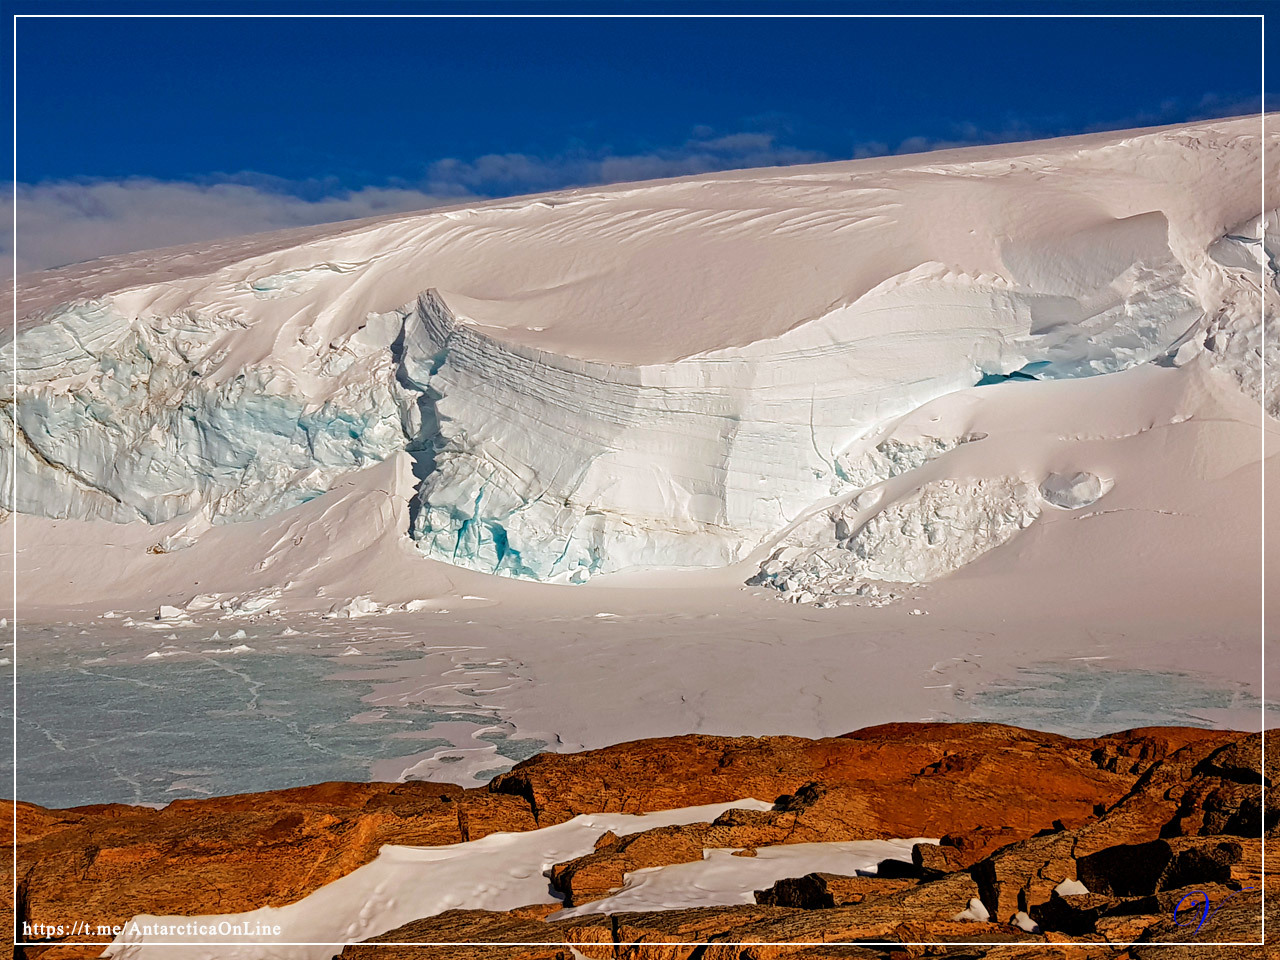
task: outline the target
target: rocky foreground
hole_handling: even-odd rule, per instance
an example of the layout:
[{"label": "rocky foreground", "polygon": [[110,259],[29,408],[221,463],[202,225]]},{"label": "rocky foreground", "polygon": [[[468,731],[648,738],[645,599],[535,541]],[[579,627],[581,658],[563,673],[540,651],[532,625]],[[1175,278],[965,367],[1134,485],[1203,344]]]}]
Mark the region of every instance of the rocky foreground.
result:
[{"label": "rocky foreground", "polygon": [[[548,826],[585,812],[642,812],[755,797],[775,801],[770,811],[731,810],[713,821],[600,838],[593,853],[552,867],[547,877],[569,907],[604,898],[633,870],[699,860],[706,848],[754,849],[778,844],[924,836],[943,838],[940,844],[916,844],[910,862],[885,862],[875,877],[811,874],[779,881],[747,905],[545,920],[561,904],[536,904],[505,912],[458,910],[419,920],[341,952],[342,960],[394,960],[412,955],[464,960],[569,960],[573,956],[667,960],[770,960],[774,958],[1017,957],[1130,958],[1273,957],[1280,949],[1258,946],[1262,926],[1263,836],[1275,837],[1280,819],[1280,736],[1264,735],[1182,728],[1145,728],[1082,741],[992,724],[890,724],[830,739],[682,737],[640,741],[573,755],[540,754],[480,789],[433,783],[332,783],[268,793],[174,802],[161,811],[115,804],[55,810],[17,803],[18,925],[68,923],[87,915],[94,923],[121,924],[138,914],[218,914],[291,903],[371,860],[382,844],[441,845]],[[102,950],[66,937],[14,951],[17,957],[93,957]],[[1267,850],[1267,922],[1280,932],[1276,862]],[[405,942],[488,942],[513,946],[399,947]],[[1056,892],[1063,880],[1080,881],[1088,893]]]}]

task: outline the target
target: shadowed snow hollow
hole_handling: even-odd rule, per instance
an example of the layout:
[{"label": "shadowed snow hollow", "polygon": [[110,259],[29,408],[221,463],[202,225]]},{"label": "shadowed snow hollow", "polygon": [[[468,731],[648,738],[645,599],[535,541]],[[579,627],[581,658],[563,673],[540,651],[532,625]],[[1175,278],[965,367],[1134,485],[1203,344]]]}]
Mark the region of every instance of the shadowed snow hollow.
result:
[{"label": "shadowed snow hollow", "polygon": [[920,582],[942,577],[1034,524],[1046,503],[1068,511],[1096,501],[1110,486],[1082,462],[1061,470],[1030,459],[1002,471],[944,467],[985,435],[958,421],[947,432],[898,427],[935,401],[1044,381],[1117,374],[1144,364],[1223,371],[1244,393],[1262,399],[1262,288],[1274,295],[1277,217],[1258,218],[1259,128],[1256,118],[909,157],[724,174],[475,205],[246,242],[200,273],[189,250],[129,258],[25,278],[21,332],[2,355],[19,388],[5,387],[3,429],[17,439],[15,510],[48,516],[153,523],[193,514],[217,524],[290,509],[330,489],[345,475],[407,451],[417,480],[408,533],[427,556],[501,575],[570,583],[625,569],[716,567],[774,551],[758,580],[810,598],[868,580]]}]

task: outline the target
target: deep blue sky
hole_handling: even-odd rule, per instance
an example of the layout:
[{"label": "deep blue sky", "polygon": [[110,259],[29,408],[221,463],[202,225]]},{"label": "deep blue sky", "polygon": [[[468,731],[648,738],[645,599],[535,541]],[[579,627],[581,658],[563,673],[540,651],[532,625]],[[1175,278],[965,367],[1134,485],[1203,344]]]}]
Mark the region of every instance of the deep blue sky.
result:
[{"label": "deep blue sky", "polygon": [[337,176],[346,186],[419,176],[430,161],[495,153],[553,155],[577,148],[629,154],[682,144],[700,126],[720,134],[764,130],[786,145],[835,157],[850,157],[860,143],[896,147],[911,136],[939,140],[1010,138],[1157,122],[1245,109],[1259,90],[1258,22],[1250,20],[858,20],[415,20],[79,19],[22,19],[18,26],[19,180],[83,177],[187,178],[218,172],[254,171],[291,179]]},{"label": "deep blue sky", "polygon": [[[479,11],[490,13],[569,10],[532,2],[435,4],[260,2],[237,8],[232,2],[1,0],[8,12],[79,14],[66,19],[20,18],[17,22],[17,267],[35,269],[111,254],[293,226],[578,185],[928,149],[954,144],[1017,140],[1247,113],[1259,109],[1259,23],[1257,19],[1130,18],[1126,19],[751,19],[345,19],[89,18],[90,12]],[[757,2],[578,4],[580,12],[867,11],[839,2]],[[1131,3],[1126,10],[1257,14],[1257,1],[1206,3]],[[1081,1],[1069,6],[1007,0],[986,11],[1115,13],[1117,4]],[[880,4],[880,12],[973,12],[973,3]],[[11,253],[0,232],[0,260]]]}]

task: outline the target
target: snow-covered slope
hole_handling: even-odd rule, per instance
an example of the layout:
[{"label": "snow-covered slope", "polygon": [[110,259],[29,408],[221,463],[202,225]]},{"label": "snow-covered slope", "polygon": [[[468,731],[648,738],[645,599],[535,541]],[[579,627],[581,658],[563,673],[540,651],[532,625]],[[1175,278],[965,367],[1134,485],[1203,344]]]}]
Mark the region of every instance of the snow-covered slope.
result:
[{"label": "snow-covered slope", "polygon": [[[172,525],[159,549],[190,547],[213,525],[268,517],[328,494],[355,472],[407,454],[415,478],[404,531],[427,556],[478,570],[538,580],[581,582],[599,573],[764,562],[755,579],[798,599],[834,598],[870,581],[921,582],[943,577],[1057,511],[1086,509],[1125,479],[1086,456],[1069,426],[1021,449],[982,424],[1012,421],[1034,389],[1044,418],[1067,422],[1095,396],[1163,423],[1248,417],[1223,389],[1280,410],[1274,378],[1263,381],[1263,288],[1274,297],[1280,218],[1261,215],[1262,121],[1244,119],[879,160],[748,171],[502,201],[95,263],[20,279],[20,335],[4,349],[5,381],[17,364],[18,396],[6,384],[1,428],[16,447],[16,511],[49,517]],[[1280,138],[1271,126],[1267,210],[1280,205]],[[1048,381],[1079,381],[1083,390],[1049,391]],[[1087,383],[1114,379],[1128,386],[1099,393]]]}]

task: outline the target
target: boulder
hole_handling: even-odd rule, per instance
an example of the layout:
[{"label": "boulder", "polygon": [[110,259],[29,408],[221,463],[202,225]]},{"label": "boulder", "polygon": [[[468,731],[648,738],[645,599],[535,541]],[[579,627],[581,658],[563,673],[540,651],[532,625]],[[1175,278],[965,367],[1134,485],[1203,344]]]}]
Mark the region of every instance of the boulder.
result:
[{"label": "boulder", "polygon": [[861,903],[868,899],[900,892],[915,885],[915,881],[874,876],[845,876],[819,872],[796,878],[786,878],[778,881],[768,889],[754,892],[757,904],[804,909],[824,909]]},{"label": "boulder", "polygon": [[[1263,899],[1261,890],[1239,892],[1211,902],[1207,911],[1191,910],[1189,915],[1183,910],[1176,919],[1170,914],[1165,915],[1144,930],[1130,951],[1135,960],[1154,960],[1168,957],[1173,950],[1179,958],[1190,960],[1212,960],[1229,955],[1235,960],[1270,960],[1274,955],[1274,948],[1262,946]],[[1266,898],[1266,924],[1269,929],[1280,929],[1280,907],[1273,893]],[[1227,948],[1211,945],[1222,943],[1241,944]],[[1157,944],[1174,943],[1186,946],[1170,947]]]},{"label": "boulder", "polygon": [[1233,838],[1211,837],[1180,837],[1158,839],[1147,843],[1117,845],[1077,859],[1076,872],[1079,879],[1093,892],[1124,897],[1137,897],[1192,884],[1226,883],[1231,881],[1233,865],[1240,863],[1243,857],[1243,846]]},{"label": "boulder", "polygon": [[934,877],[967,868],[997,849],[1027,837],[1027,832],[1007,827],[978,827],[971,831],[949,834],[941,838],[937,844],[918,843],[913,847],[912,860],[922,877]]}]

